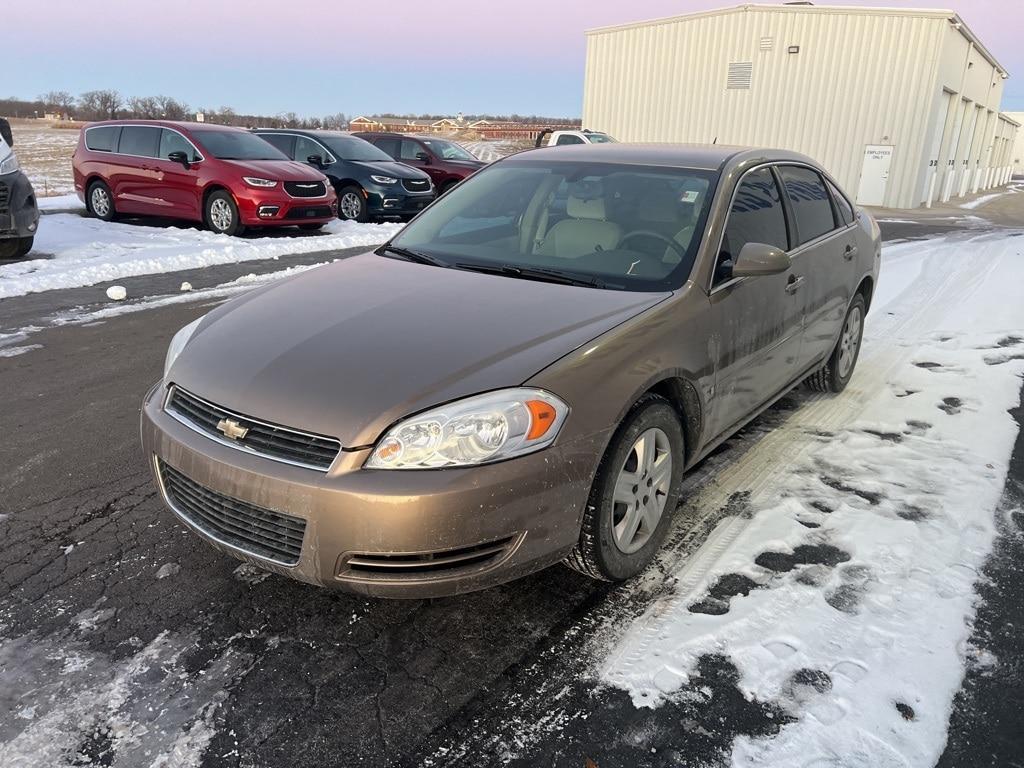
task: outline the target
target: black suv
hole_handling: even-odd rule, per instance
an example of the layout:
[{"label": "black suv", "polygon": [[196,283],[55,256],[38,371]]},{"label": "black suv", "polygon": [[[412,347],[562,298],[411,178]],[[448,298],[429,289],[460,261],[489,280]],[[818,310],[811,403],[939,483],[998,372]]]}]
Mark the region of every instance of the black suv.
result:
[{"label": "black suv", "polygon": [[19,259],[28,255],[32,248],[39,219],[39,214],[33,187],[25,174],[20,169],[13,148],[14,141],[10,125],[6,119],[0,118],[0,260]]},{"label": "black suv", "polygon": [[338,198],[338,214],[341,219],[360,221],[375,219],[404,219],[412,217],[434,200],[436,194],[429,176],[424,172],[397,162],[368,142],[341,132],[316,130],[270,129],[255,129],[255,133],[294,160],[307,163],[322,171],[334,185]]}]

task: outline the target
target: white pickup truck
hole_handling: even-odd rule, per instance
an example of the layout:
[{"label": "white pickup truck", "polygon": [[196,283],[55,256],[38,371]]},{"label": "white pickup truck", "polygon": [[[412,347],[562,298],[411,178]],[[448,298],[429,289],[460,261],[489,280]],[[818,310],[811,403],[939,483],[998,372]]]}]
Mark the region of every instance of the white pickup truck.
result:
[{"label": "white pickup truck", "polygon": [[27,177],[21,170],[12,148],[13,135],[8,121],[0,117],[0,260],[21,259],[31,251],[38,224],[39,215],[33,188]]},{"label": "white pickup truck", "polygon": [[616,140],[607,134],[602,132],[587,130],[557,130],[546,127],[537,137],[535,147],[583,144],[616,143]]}]

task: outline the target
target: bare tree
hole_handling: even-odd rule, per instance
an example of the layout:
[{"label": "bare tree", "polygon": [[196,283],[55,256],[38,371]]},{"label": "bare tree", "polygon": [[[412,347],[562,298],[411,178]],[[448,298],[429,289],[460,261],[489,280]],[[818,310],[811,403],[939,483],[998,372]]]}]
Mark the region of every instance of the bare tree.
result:
[{"label": "bare tree", "polygon": [[54,111],[63,116],[69,115],[73,112],[75,104],[75,98],[69,91],[48,91],[40,96],[39,100],[44,104],[46,108]]},{"label": "bare tree", "polygon": [[348,119],[344,113],[337,113],[335,114],[325,116],[322,121],[323,127],[330,130],[345,130],[348,126]]},{"label": "bare tree", "polygon": [[81,110],[88,119],[115,119],[122,104],[122,97],[116,90],[95,90],[82,93],[79,99]]},{"label": "bare tree", "polygon": [[155,97],[155,101],[158,106],[160,116],[168,120],[183,120],[191,116],[190,108],[186,103],[180,102],[173,98],[162,95]]},{"label": "bare tree", "polygon": [[133,117],[144,119],[154,119],[161,116],[161,110],[156,100],[152,97],[131,97],[127,102],[127,108]]}]

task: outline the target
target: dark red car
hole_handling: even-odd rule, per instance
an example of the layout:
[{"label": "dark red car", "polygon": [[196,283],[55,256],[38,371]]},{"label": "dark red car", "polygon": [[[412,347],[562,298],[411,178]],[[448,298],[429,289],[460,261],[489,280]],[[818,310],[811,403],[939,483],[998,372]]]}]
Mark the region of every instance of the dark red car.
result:
[{"label": "dark red car", "polygon": [[195,123],[135,120],[95,122],[83,128],[73,159],[75,189],[91,214],[108,221],[120,214],[159,216],[203,222],[214,232],[237,235],[248,226],[299,226],[305,229],[318,229],[336,217],[337,204],[335,191],[322,173],[305,164],[292,161],[272,145],[244,129]]},{"label": "dark red car", "polygon": [[357,132],[353,134],[373,144],[397,161],[421,169],[429,175],[439,194],[444,194],[461,181],[486,164],[456,142],[438,137],[379,132]]}]

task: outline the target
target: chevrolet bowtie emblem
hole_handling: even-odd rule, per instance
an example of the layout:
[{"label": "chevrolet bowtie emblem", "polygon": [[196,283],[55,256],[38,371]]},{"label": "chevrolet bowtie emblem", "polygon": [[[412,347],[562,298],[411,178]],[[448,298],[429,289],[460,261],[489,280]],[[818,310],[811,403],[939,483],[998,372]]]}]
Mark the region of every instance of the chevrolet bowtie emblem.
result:
[{"label": "chevrolet bowtie emblem", "polygon": [[247,435],[249,428],[241,426],[238,422],[231,419],[222,419],[215,427],[227,437],[233,440],[238,440],[242,439]]}]

